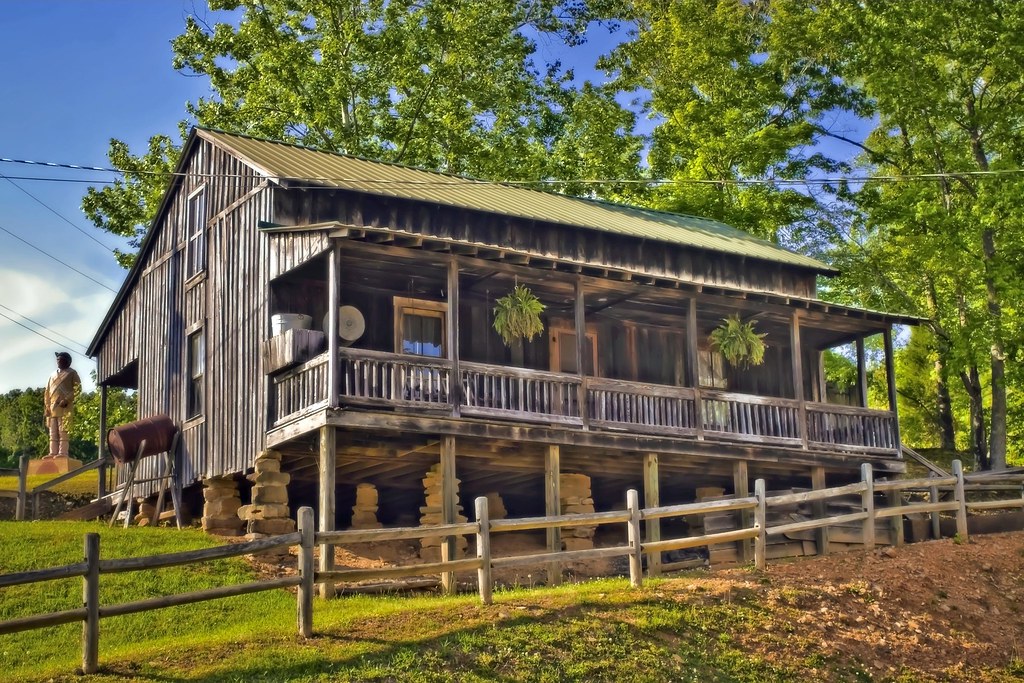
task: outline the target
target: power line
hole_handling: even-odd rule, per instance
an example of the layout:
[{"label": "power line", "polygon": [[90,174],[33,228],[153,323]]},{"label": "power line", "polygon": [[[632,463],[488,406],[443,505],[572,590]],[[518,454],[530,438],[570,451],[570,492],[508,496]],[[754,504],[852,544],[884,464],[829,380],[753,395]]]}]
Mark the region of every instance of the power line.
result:
[{"label": "power line", "polygon": [[[0,312],[0,316],[16,324],[30,332],[64,349],[66,345],[59,342],[42,333],[27,326],[4,313]],[[80,352],[72,350],[72,352],[84,359],[89,359],[89,357]]]},{"label": "power line", "polygon": [[114,289],[96,279],[71,265],[36,246],[0,225],[0,231],[4,232],[18,240],[47,257],[61,264],[113,293],[117,293]]},{"label": "power line", "polygon": [[[581,184],[598,185],[616,184],[655,185],[752,185],[785,186],[818,185],[845,183],[864,183],[872,181],[893,182],[921,180],[932,181],[969,177],[974,178],[995,177],[1024,174],[1024,169],[1003,169],[999,170],[848,176],[794,179],[778,178],[741,178],[719,179],[668,178],[565,179],[507,180],[488,181],[465,178],[453,178],[449,180],[405,180],[318,176],[278,178],[298,181],[315,182],[329,182],[389,186],[456,186],[464,188],[497,184],[530,186],[537,185]],[[0,162],[66,169],[122,174],[127,172],[117,168],[80,165],[5,158],[0,158]],[[136,170],[133,174],[169,177],[214,178],[226,179],[249,178],[248,174],[204,173]],[[48,177],[21,177],[17,179],[59,182],[87,182],[108,183],[113,181],[75,181],[71,179]]]},{"label": "power line", "polygon": [[1,303],[0,307],[14,314],[51,333],[64,339],[64,340],[80,347],[84,350],[86,350],[86,345],[82,344],[43,324]]},{"label": "power line", "polygon": [[39,198],[21,186],[12,179],[4,174],[0,173],[0,177],[6,180],[12,185],[59,218],[76,230],[112,253],[116,254],[115,250],[102,242],[89,232],[84,230],[62,214],[44,202]]}]

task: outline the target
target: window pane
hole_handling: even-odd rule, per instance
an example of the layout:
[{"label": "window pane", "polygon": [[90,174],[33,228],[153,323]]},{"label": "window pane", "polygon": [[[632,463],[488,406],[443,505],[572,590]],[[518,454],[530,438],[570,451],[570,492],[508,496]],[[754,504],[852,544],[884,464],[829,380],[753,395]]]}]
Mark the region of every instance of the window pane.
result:
[{"label": "window pane", "polygon": [[427,316],[405,313],[402,317],[402,352],[424,356],[437,357],[443,357],[443,321],[442,317]]}]

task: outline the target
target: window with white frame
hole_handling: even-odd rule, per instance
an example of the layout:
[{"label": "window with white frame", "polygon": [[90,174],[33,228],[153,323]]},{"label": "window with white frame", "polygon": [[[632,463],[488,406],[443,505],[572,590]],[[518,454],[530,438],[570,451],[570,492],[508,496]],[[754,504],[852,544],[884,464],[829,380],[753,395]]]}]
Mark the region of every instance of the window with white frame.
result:
[{"label": "window with white frame", "polygon": [[207,263],[207,239],[206,224],[207,220],[205,198],[205,187],[202,187],[189,195],[187,202],[186,265],[185,276],[187,280],[205,271]]}]

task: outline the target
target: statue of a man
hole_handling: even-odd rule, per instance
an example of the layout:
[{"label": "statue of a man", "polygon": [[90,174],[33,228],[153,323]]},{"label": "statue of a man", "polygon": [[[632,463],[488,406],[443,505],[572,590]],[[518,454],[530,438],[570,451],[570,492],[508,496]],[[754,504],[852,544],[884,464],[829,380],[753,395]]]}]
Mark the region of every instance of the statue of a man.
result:
[{"label": "statue of a man", "polygon": [[71,366],[71,355],[66,352],[57,352],[56,357],[57,370],[49,378],[44,393],[44,412],[50,437],[49,457],[68,457],[69,438],[68,433],[73,413],[74,403],[81,386],[79,375]]}]

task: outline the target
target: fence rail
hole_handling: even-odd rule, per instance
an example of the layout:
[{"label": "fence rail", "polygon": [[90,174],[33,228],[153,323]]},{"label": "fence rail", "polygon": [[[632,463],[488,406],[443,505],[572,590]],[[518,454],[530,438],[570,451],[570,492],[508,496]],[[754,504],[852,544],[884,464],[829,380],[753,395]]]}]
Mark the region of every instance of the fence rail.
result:
[{"label": "fence rail", "polygon": [[[862,481],[832,488],[767,496],[764,479],[757,479],[753,496],[641,509],[637,490],[628,490],[625,510],[490,521],[486,497],[475,499],[476,521],[425,527],[315,532],[312,508],[301,508],[298,517],[298,532],[208,549],[131,558],[101,559],[98,534],[85,534],[85,560],[79,563],[0,576],[0,588],[82,576],[85,607],[0,622],[0,634],[82,621],[82,671],[93,674],[98,667],[99,619],[109,617],[263,591],[297,586],[298,633],[306,638],[313,633],[313,599],[315,584],[476,571],[479,596],[484,605],[491,603],[493,569],[538,565],[559,568],[564,564],[588,559],[628,557],[630,584],[640,586],[644,556],[653,571],[661,552],[719,544],[754,542],[754,563],[760,570],[766,566],[766,541],[769,536],[822,529],[858,521],[863,523],[863,548],[871,549],[875,542],[875,522],[913,513],[955,512],[957,535],[967,539],[967,511],[1024,507],[1020,485],[990,487],[1014,492],[1014,498],[970,503],[966,502],[964,476],[959,461],[953,461],[953,476],[875,482],[870,464],[862,465]],[[298,575],[226,586],[111,605],[100,605],[99,584],[100,575],[183,565],[274,550],[298,545]],[[314,571],[314,547],[329,553],[335,544],[442,537],[442,561],[381,568]],[[491,535],[495,533],[599,525],[625,525],[626,543],[608,547],[567,551],[550,549],[541,553],[498,558],[490,556]],[[668,518],[729,512],[740,512],[741,528],[672,539],[642,540],[640,525]],[[830,499],[861,495],[860,511],[768,526],[767,509],[802,503],[820,504]],[[933,492],[927,502],[902,502],[897,506],[875,507],[875,495],[923,491]],[[458,535],[475,535],[476,557],[455,559],[448,549]],[[937,501],[936,490],[952,493],[952,500]],[[444,584],[454,590],[454,581]]]}]

